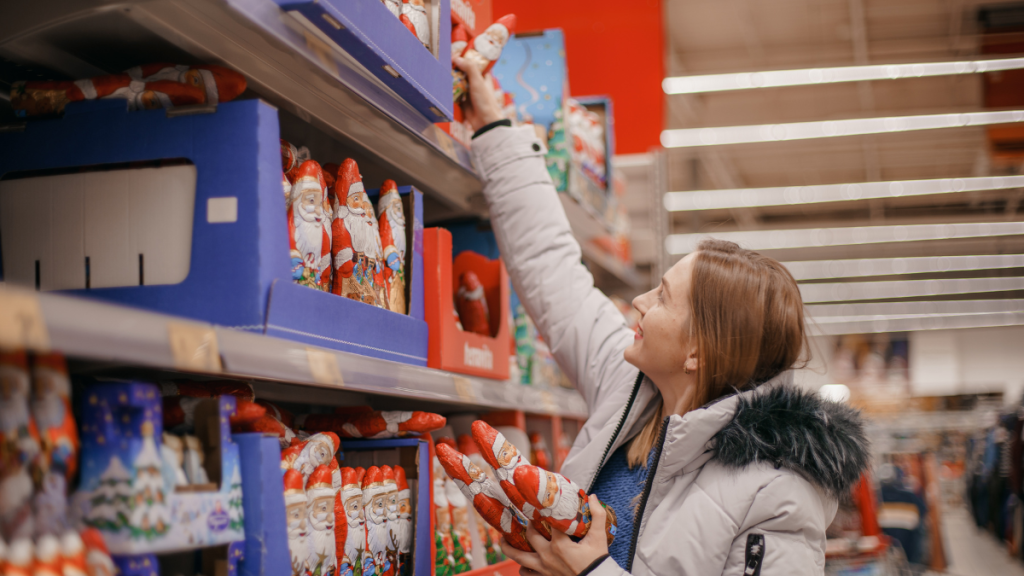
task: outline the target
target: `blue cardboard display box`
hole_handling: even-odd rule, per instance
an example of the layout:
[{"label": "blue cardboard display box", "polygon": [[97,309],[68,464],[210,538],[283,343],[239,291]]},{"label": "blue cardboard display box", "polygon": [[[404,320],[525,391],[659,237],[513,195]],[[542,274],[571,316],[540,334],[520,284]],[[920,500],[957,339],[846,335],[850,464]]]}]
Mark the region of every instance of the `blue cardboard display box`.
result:
[{"label": "blue cardboard display box", "polygon": [[450,56],[451,50],[451,0],[429,0],[425,2],[431,29],[431,46],[429,50],[396,18],[380,0],[274,0],[280,7],[294,16],[305,26],[314,28],[322,39],[339,47],[354,58],[372,74],[433,123],[452,120],[453,112],[452,76]]},{"label": "blue cardboard display box", "polygon": [[286,575],[291,573],[290,557],[287,542],[287,523],[284,500],[283,476],[280,463],[281,457],[279,438],[259,433],[244,433],[231,436],[239,448],[242,473],[243,506],[246,537],[243,556],[238,567],[241,576],[267,576]]},{"label": "blue cardboard display box", "polygon": [[195,409],[195,435],[202,441],[207,460],[202,464],[210,478],[210,485],[189,485],[185,491],[176,487],[174,470],[168,467],[162,451],[162,399],[159,389],[153,384],[133,382],[129,383],[99,383],[88,386],[83,398],[80,497],[75,499],[81,506],[81,516],[85,524],[100,531],[110,552],[115,555],[136,555],[189,550],[245,540],[239,448],[231,439],[228,421],[236,409],[236,398],[227,396],[201,400]]},{"label": "blue cardboard display box", "polygon": [[[401,464],[406,471],[413,498],[412,504],[413,514],[414,536],[412,554],[413,576],[433,576],[432,561],[432,545],[434,541],[431,525],[431,462],[430,451],[427,441],[419,438],[403,438],[399,439],[369,440],[342,440],[341,452],[337,455],[342,467],[364,467]],[[413,488],[413,480],[417,484]]]},{"label": "blue cardboard display box", "polygon": [[410,187],[399,188],[407,207],[407,272],[409,315],[402,315],[291,283],[285,198],[282,193],[277,109],[257,99],[220,104],[213,113],[189,114],[189,108],[129,112],[123,99],[70,103],[63,118],[29,121],[22,131],[0,132],[0,239],[2,279],[11,283],[32,286],[42,290],[57,290],[209,322],[216,325],[274,335],[326,347],[417,365],[427,364],[427,328],[423,311],[422,274],[422,205],[420,192]]}]

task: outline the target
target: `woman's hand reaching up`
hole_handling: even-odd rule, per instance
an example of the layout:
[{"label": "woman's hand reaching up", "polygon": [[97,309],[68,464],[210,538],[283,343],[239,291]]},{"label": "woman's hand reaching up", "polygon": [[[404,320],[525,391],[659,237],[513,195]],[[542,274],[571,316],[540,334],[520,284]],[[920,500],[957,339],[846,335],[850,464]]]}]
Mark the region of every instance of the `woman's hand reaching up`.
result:
[{"label": "woman's hand reaching up", "polygon": [[454,57],[452,62],[467,76],[469,87],[468,100],[462,104],[465,117],[474,131],[494,122],[505,119],[501,106],[498,102],[492,83],[483,76],[478,67],[469,60],[459,57]]},{"label": "woman's hand reaching up", "polygon": [[549,542],[535,530],[532,525],[527,525],[527,538],[536,552],[530,553],[513,548],[503,538],[501,545],[503,553],[521,566],[520,572],[521,576],[530,576],[538,574],[545,576],[576,576],[598,559],[608,554],[608,548],[606,536],[606,523],[607,513],[596,496],[591,494],[589,502],[592,518],[591,526],[585,537],[577,543],[572,541],[568,535],[552,529],[552,538]]}]

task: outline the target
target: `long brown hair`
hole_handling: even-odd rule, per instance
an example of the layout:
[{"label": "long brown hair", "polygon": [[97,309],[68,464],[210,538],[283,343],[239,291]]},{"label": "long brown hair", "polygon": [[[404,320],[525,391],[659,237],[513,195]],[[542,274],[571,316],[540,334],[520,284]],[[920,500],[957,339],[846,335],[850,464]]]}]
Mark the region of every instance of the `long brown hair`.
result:
[{"label": "long brown hair", "polygon": [[[735,391],[756,387],[797,364],[807,347],[802,298],[796,282],[788,270],[776,260],[723,240],[707,239],[699,243],[694,261],[691,281],[689,334],[697,343],[698,363],[695,392],[688,410],[693,410]],[[638,436],[634,438],[627,454],[629,466],[645,465],[665,414],[664,406],[659,406]]]}]

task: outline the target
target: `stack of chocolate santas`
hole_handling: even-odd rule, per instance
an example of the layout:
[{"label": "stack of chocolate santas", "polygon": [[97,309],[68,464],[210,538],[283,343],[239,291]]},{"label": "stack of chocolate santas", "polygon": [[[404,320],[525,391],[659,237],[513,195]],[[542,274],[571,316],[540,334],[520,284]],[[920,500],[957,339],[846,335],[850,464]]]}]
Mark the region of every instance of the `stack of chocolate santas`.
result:
[{"label": "stack of chocolate santas", "polygon": [[367,576],[385,574],[391,576],[412,573],[411,551],[414,534],[411,494],[402,466],[373,466],[368,469],[341,467],[335,457],[340,445],[340,438],[390,438],[422,434],[445,425],[445,417],[427,412],[382,412],[363,407],[342,409],[336,414],[319,414],[300,416],[293,421],[302,429],[282,452],[282,462],[289,541],[293,576],[305,576],[309,574]]},{"label": "stack of chocolate santas", "polygon": [[79,439],[70,401],[70,383],[63,357],[58,354],[35,354],[30,357],[23,351],[0,351],[0,485],[0,574],[7,576],[106,576],[114,573],[114,565],[100,533],[94,527],[79,531],[68,516],[68,488],[77,471]]},{"label": "stack of chocolate santas", "polygon": [[381,0],[391,13],[402,22],[411,33],[429,50],[431,46],[431,29],[424,0]]},{"label": "stack of chocolate santas", "polygon": [[[511,546],[526,551],[533,550],[525,535],[527,522],[532,524],[540,534],[550,539],[551,530],[557,530],[577,539],[585,536],[591,526],[591,513],[586,493],[570,480],[559,474],[531,465],[521,452],[498,431],[479,419],[472,424],[473,439],[479,454],[493,470],[493,475],[487,473],[470,457],[447,444],[439,443],[436,450],[439,463],[474,506],[484,520],[499,532]],[[608,544],[614,539],[617,525],[614,510],[602,504],[608,512],[606,527]]]},{"label": "stack of chocolate santas", "polygon": [[364,188],[357,164],[353,159],[346,159],[340,164],[320,164],[310,158],[306,147],[298,148],[282,139],[281,144],[283,174],[282,183],[286,201],[293,280],[300,284],[403,314],[408,312],[405,293],[406,226],[403,205],[394,180],[386,180],[382,185],[376,215]]}]

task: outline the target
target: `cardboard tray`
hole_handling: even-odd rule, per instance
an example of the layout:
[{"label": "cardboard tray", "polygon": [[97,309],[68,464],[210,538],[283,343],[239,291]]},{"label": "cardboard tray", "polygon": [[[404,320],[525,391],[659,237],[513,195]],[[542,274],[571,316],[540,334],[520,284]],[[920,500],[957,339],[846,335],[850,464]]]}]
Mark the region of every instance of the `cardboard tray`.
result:
[{"label": "cardboard tray", "polygon": [[430,0],[427,7],[432,29],[432,45],[430,51],[394,16],[380,0],[274,0],[280,7],[294,16],[307,28],[312,28],[320,40],[336,46],[354,58],[373,75],[430,121],[441,122],[450,120],[453,115],[452,80],[450,56],[451,50],[451,0]]},{"label": "cardboard tray", "polygon": [[[195,192],[187,276],[179,283],[65,290],[70,293],[208,322],[216,325],[256,332],[415,365],[426,366],[427,332],[423,306],[421,193],[409,186],[399,188],[407,207],[407,269],[409,314],[402,315],[291,283],[285,203],[282,193],[277,109],[257,99],[221,103],[212,114],[205,108],[127,112],[126,100],[101,100],[68,104],[63,118],[30,121],[22,131],[0,133],[0,177],[13,172],[65,170],[85,166],[151,163],[168,159],[190,162],[195,168]],[[27,249],[35,249],[32,238],[21,240]],[[3,237],[3,244],[9,249],[17,239]],[[226,204],[234,207],[226,215],[221,208]]]},{"label": "cardboard tray", "polygon": [[406,471],[408,481],[416,481],[413,502],[414,523],[413,560],[413,576],[433,576],[432,564],[434,556],[432,551],[433,539],[431,496],[431,456],[428,442],[418,438],[401,438],[378,440],[353,440],[341,439],[341,451],[338,456],[341,466],[355,467],[360,466],[364,467],[400,464]]},{"label": "cardboard tray", "polygon": [[[441,228],[429,228],[424,231],[424,279],[427,321],[430,328],[428,367],[499,380],[508,380],[511,337],[508,326],[510,285],[507,272],[501,259],[491,260],[472,252],[464,252],[452,260],[452,234]],[[491,337],[459,330],[454,319],[454,288],[460,275],[467,270],[474,270],[483,285],[490,313]]]}]

